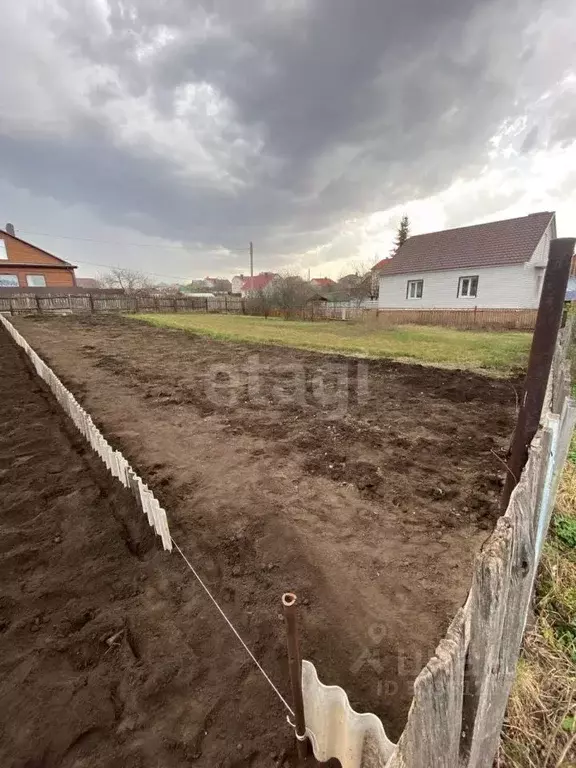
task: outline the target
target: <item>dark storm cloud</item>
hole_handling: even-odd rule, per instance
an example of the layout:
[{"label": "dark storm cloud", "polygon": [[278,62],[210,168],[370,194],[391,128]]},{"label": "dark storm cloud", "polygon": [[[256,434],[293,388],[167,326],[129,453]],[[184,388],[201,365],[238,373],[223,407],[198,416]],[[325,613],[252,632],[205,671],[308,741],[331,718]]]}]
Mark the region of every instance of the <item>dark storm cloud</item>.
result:
[{"label": "dark storm cloud", "polygon": [[[486,143],[504,119],[514,114],[515,75],[536,53],[523,43],[522,32],[543,4],[532,0],[513,12],[504,0],[410,0],[393,4],[375,0],[342,0],[211,2],[140,0],[130,3],[113,0],[105,23],[88,0],[66,4],[69,13],[51,20],[49,27],[70,55],[114,70],[113,81],[92,87],[87,109],[72,108],[67,116],[72,129],[60,136],[30,124],[26,133],[0,133],[0,159],[5,177],[13,183],[63,200],[86,203],[108,221],[121,224],[137,219],[141,232],[217,245],[257,238],[270,253],[305,249],[324,242],[343,220],[442,190],[458,175],[479,172],[486,158]],[[174,119],[178,90],[187,84],[210,84],[230,108],[230,122],[201,137],[204,145],[234,180],[234,185],[208,179],[191,165],[183,175],[176,145],[172,159],[158,153],[153,142],[128,143],[119,138],[120,127],[105,109],[122,95],[152,97],[153,107],[164,120]],[[246,158],[237,154],[241,139],[259,142],[259,150]],[[141,55],[143,47],[154,46],[160,32],[169,40],[159,52]],[[571,113],[559,128],[570,125]]]}]

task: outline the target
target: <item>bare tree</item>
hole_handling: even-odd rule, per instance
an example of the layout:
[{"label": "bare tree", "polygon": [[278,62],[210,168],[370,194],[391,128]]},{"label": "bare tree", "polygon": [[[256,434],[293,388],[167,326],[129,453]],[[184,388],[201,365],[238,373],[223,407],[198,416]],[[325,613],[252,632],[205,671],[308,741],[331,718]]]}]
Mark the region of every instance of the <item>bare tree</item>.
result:
[{"label": "bare tree", "polygon": [[273,307],[272,295],[267,289],[260,289],[259,290],[251,292],[245,300],[245,307],[248,313],[249,314],[262,315],[266,318],[269,316]]},{"label": "bare tree", "polygon": [[362,262],[357,262],[352,265],[351,271],[344,275],[338,282],[338,286],[341,291],[345,292],[356,305],[360,306],[364,300],[372,298],[373,294],[373,281],[370,266]]},{"label": "bare tree", "polygon": [[288,313],[292,310],[304,308],[309,300],[316,294],[311,285],[303,280],[300,276],[286,273],[282,275],[273,282],[270,287],[270,296],[272,304],[274,307]]},{"label": "bare tree", "polygon": [[105,286],[109,288],[119,288],[130,294],[151,290],[153,286],[152,282],[140,271],[127,268],[113,267],[109,272],[99,277],[100,282]]}]

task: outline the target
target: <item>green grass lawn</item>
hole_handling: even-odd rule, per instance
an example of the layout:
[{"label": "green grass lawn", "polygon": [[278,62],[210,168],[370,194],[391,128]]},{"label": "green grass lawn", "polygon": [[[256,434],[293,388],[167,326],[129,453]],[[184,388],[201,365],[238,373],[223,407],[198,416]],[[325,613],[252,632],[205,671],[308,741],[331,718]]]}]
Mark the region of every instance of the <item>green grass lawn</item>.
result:
[{"label": "green grass lawn", "polygon": [[504,373],[526,365],[532,334],[519,332],[475,332],[436,327],[412,326],[400,326],[389,328],[335,321],[306,322],[248,316],[197,313],[193,314],[139,314],[127,316],[161,327],[185,330],[219,339],[280,345],[304,349],[358,356],[416,361],[429,364]]}]

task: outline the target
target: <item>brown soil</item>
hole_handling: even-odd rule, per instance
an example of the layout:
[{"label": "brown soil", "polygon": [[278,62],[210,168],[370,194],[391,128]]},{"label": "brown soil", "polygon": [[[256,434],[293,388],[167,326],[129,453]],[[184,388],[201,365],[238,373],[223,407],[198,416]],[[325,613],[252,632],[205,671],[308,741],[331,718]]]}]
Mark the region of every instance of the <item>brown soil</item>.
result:
[{"label": "brown soil", "polygon": [[[109,474],[79,436],[4,330],[0,328],[0,765],[5,768],[183,768],[192,764],[212,768],[242,768],[279,765],[281,756],[293,750],[282,707],[216,617],[179,557],[170,557],[159,550],[133,499]],[[280,658],[274,635],[261,638],[263,659]],[[286,672],[280,663],[271,665],[276,677],[282,679]],[[293,765],[290,754],[283,765]]]},{"label": "brown soil", "polygon": [[[283,692],[288,690],[279,596],[291,588],[305,601],[301,616],[302,652],[316,665],[323,682],[343,685],[356,709],[380,715],[391,738],[399,737],[411,699],[413,682],[469,590],[472,560],[494,523],[504,455],[513,424],[517,382],[496,381],[473,374],[379,361],[367,362],[369,394],[363,396],[354,361],[295,350],[220,342],[177,331],[159,330],[124,318],[17,318],[16,325],[77,396],[113,444],[121,449],[167,507],[173,536],[207,580],[217,598]],[[126,644],[94,662],[131,680],[132,730],[119,728],[124,715],[111,714],[112,724],[80,740],[80,745],[120,739],[123,749],[142,756],[143,744],[173,744],[159,762],[166,767],[197,759],[198,765],[270,766],[290,741],[281,706],[248,661],[179,558],[147,550],[142,560],[125,554],[125,538],[113,531],[115,515],[83,503],[81,526],[94,522],[90,540],[105,538],[111,549],[85,548],[97,564],[107,568],[117,550],[121,558],[112,567],[133,572],[149,561],[163,585],[161,596],[137,606],[132,596],[118,608],[137,615],[145,639],[156,626],[155,664],[177,670],[163,682],[152,713],[146,707],[144,676],[136,677],[144,659],[132,659]],[[243,384],[234,403],[217,405],[209,392],[214,379],[224,392],[225,372],[216,375],[213,366],[243,367],[258,355],[261,387],[257,402]],[[345,411],[338,413],[331,404],[319,407],[312,394],[315,375],[334,383],[333,364],[345,365],[350,373]],[[85,590],[77,589],[77,603],[92,608],[93,581],[84,577],[83,555],[75,561]],[[36,686],[46,674],[45,703],[60,695],[60,671],[39,671]],[[304,373],[305,397],[294,403],[294,366]],[[37,722],[44,712],[37,698],[27,703]],[[43,445],[53,463],[59,458],[52,437]],[[111,698],[95,688],[92,707]],[[138,515],[128,501],[122,519]],[[178,626],[178,643],[172,638],[171,620]],[[107,595],[103,608],[117,607]],[[54,578],[64,578],[56,561]],[[50,564],[43,567],[44,589]]]}]

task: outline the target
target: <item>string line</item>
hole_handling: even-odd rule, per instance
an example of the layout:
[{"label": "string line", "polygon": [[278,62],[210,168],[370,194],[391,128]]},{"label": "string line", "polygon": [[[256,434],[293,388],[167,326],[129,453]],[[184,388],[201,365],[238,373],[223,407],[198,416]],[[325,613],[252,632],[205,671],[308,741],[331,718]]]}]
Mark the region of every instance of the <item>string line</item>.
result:
[{"label": "string line", "polygon": [[199,575],[173,538],[171,537],[172,543],[188,566],[210,599],[254,663],[289,713],[294,717],[294,712],[258,661],[233,625],[215,599],[208,588],[202,580]]}]

